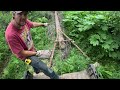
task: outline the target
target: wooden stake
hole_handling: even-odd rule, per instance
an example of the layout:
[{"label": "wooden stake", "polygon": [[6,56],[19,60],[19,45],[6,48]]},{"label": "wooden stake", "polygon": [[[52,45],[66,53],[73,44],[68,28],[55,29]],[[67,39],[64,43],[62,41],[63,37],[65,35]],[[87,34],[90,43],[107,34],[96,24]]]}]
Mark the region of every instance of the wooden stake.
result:
[{"label": "wooden stake", "polygon": [[51,69],[53,62],[52,61],[54,54],[55,49],[57,44],[57,42],[55,42],[54,45],[52,52],[50,59],[50,66],[49,66]]},{"label": "wooden stake", "polygon": [[85,57],[89,58],[80,48],[76,45],[72,39],[71,39],[64,33],[60,30],[65,37],[69,39],[67,40],[70,40],[71,41],[74,46],[75,44],[75,48],[76,46],[77,48]]}]

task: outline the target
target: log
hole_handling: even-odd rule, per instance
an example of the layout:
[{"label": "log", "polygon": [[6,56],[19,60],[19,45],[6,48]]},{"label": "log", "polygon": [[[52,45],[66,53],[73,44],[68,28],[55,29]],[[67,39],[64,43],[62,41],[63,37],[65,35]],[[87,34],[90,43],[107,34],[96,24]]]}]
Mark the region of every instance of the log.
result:
[{"label": "log", "polygon": [[[82,70],[84,71],[70,73],[67,73],[59,76],[61,80],[62,79],[90,79],[90,78],[86,70]],[[42,72],[38,74],[33,74],[33,79],[51,79],[43,73]]]},{"label": "log", "polygon": [[63,34],[59,31],[63,31],[62,30],[60,26],[60,23],[58,18],[57,11],[55,11],[55,22],[56,28],[57,38],[59,42],[57,43],[59,43],[59,47],[60,49],[64,49],[65,48],[65,44]]},{"label": "log", "polygon": [[[88,66],[88,69],[82,70],[84,71],[70,73],[67,73],[59,76],[61,80],[62,79],[98,79],[101,77],[97,78],[93,75],[92,76],[90,75],[89,74],[88,70],[89,68]],[[33,79],[51,79],[43,73],[42,72],[38,74],[33,73],[35,74],[33,74]],[[97,62],[93,63],[95,64],[92,64],[95,69],[97,67],[101,65]],[[90,65],[91,65],[91,64],[90,63]],[[97,74],[97,73],[96,72],[96,74]]]}]

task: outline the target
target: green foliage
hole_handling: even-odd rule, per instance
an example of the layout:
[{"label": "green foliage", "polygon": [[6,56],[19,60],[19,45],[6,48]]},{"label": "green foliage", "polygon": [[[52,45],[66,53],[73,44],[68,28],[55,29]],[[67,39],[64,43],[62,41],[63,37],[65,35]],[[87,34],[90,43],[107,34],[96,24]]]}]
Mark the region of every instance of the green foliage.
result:
[{"label": "green foliage", "polygon": [[52,19],[52,13],[49,11],[32,11],[28,14],[28,18],[33,21],[34,21],[38,22],[36,21],[41,22],[47,22],[48,20],[49,18],[49,20]]},{"label": "green foliage", "polygon": [[101,78],[104,79],[120,79],[120,71],[119,73],[120,69],[118,62],[112,61],[108,63],[104,65],[104,64],[99,66],[98,68],[97,66],[97,71],[99,75],[100,73]]},{"label": "green foliage", "polygon": [[0,11],[0,73],[1,73],[6,65],[7,65],[8,59],[9,58],[11,54],[7,45],[5,38],[5,30],[11,18],[11,15],[9,11]]},{"label": "green foliage", "polygon": [[112,72],[104,69],[106,68],[102,66],[101,66],[97,68],[97,71],[100,76],[101,79],[107,79],[111,77],[112,77]]},{"label": "green foliage", "polygon": [[20,60],[19,60],[14,56],[12,55],[10,60],[7,66],[4,70],[3,75],[2,73],[1,79],[18,79],[22,78],[25,70],[26,70],[26,66],[24,62]]},{"label": "green foliage", "polygon": [[1,28],[5,30],[5,29],[9,23],[12,18],[12,15],[10,11],[0,11],[0,30]]},{"label": "green foliage", "polygon": [[40,18],[38,18],[38,22],[40,22],[44,23],[48,22],[48,19],[44,17]]},{"label": "green foliage", "polygon": [[[118,53],[120,45],[120,39],[119,41],[120,35],[119,36],[120,30],[119,28],[120,24],[120,16],[119,18],[120,12],[118,11],[119,12],[109,11],[80,11],[82,12],[77,11],[75,12],[67,11],[64,13],[64,17],[65,17],[63,21],[66,29],[69,36],[75,40],[80,46],[82,48],[86,47],[85,49],[88,54],[92,52],[97,51],[96,47],[96,45],[98,49],[99,48],[102,53],[106,53],[103,56],[103,58],[107,56],[116,59],[120,59]],[[88,52],[89,46],[90,46],[92,45],[90,52]],[[89,44],[84,44],[87,42]],[[114,55],[111,55],[112,54]]]},{"label": "green foliage", "polygon": [[[1,37],[0,42],[1,42],[0,45],[1,43],[0,48],[0,62],[2,63],[4,60],[6,55],[7,57],[10,53],[8,50],[8,46],[6,44],[4,34],[2,29],[0,32],[0,39]],[[3,48],[3,46],[4,46],[4,47]]]},{"label": "green foliage", "polygon": [[9,11],[0,11],[0,74],[2,72],[4,67],[7,65],[8,59],[9,58],[11,54],[7,45],[5,38],[5,31],[6,27],[8,24],[11,18],[11,15]]},{"label": "green foliage", "polygon": [[[48,34],[47,36],[48,28],[46,27],[39,27],[31,29],[31,32],[34,44],[37,50],[42,49],[48,49],[52,48],[54,46],[51,47],[51,42],[49,38],[48,40]],[[28,15],[30,19],[31,17],[31,20],[34,15],[34,19],[33,20],[37,22],[41,22],[44,23],[48,22],[48,18],[49,18],[51,14],[48,14],[48,12],[43,12],[45,11],[41,12],[43,11],[39,12],[37,11],[33,13],[32,12]],[[35,19],[35,15],[39,15],[36,17]]]},{"label": "green foliage", "polygon": [[51,44],[50,40],[48,40],[47,33],[47,28],[42,27],[39,27],[31,29],[32,39],[33,37],[34,46],[35,46],[37,50],[44,49],[50,49],[50,47],[52,48],[53,46],[51,47]]},{"label": "green foliage", "polygon": [[93,46],[99,45],[99,41],[98,41],[100,38],[101,37],[97,34],[93,35],[92,35],[90,39],[90,44],[93,44]]},{"label": "green foliage", "polygon": [[9,22],[11,18],[11,16],[10,14],[9,16],[10,12],[6,12],[0,11],[0,62],[2,63],[3,60],[4,62],[5,57],[9,55],[11,53],[8,51],[8,47],[6,43],[5,37],[4,33],[5,35],[5,29]]},{"label": "green foliage", "polygon": [[63,61],[59,59],[59,56],[58,58],[59,54],[57,57],[56,55],[55,62],[55,66],[53,68],[57,73],[61,75],[62,74],[74,72],[80,71],[85,69],[87,66],[89,62],[89,59],[87,59],[83,56],[78,54],[80,54],[80,53],[76,51],[77,50],[73,48],[71,51],[71,52],[68,58]]}]

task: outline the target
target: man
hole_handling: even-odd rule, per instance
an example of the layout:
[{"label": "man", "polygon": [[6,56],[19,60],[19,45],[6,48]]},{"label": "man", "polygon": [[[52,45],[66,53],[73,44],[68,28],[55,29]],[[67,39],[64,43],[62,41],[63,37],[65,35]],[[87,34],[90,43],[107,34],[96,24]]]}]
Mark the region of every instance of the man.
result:
[{"label": "man", "polygon": [[[27,17],[28,11],[15,11],[11,12],[13,13],[13,18],[9,24],[6,30],[5,34],[6,40],[12,52],[15,56],[28,64],[32,66],[35,72],[38,73],[41,71],[43,71],[44,74],[48,76],[52,79],[59,79],[58,75],[52,70],[49,68],[48,68],[46,64],[41,61],[40,61],[38,57],[41,57],[43,53],[40,52],[42,51],[36,51],[33,43],[31,34],[30,33],[30,28],[32,28],[40,26],[46,26],[49,24],[47,23],[41,23],[33,22],[27,19]],[[45,52],[49,54],[46,56],[50,56],[50,54],[51,52],[46,50]],[[44,52],[43,50],[42,52]]]}]

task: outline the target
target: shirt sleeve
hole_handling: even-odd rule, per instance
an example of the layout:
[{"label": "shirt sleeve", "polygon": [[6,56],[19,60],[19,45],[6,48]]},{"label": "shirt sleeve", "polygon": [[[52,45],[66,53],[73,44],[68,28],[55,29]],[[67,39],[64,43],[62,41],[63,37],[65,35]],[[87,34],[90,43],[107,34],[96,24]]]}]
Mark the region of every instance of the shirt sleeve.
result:
[{"label": "shirt sleeve", "polygon": [[13,38],[9,40],[8,39],[8,44],[11,50],[14,54],[19,54],[20,51],[25,49],[23,49],[23,48],[17,39]]},{"label": "shirt sleeve", "polygon": [[27,19],[27,23],[30,29],[31,27],[32,29],[33,25],[32,21],[31,21]]}]

